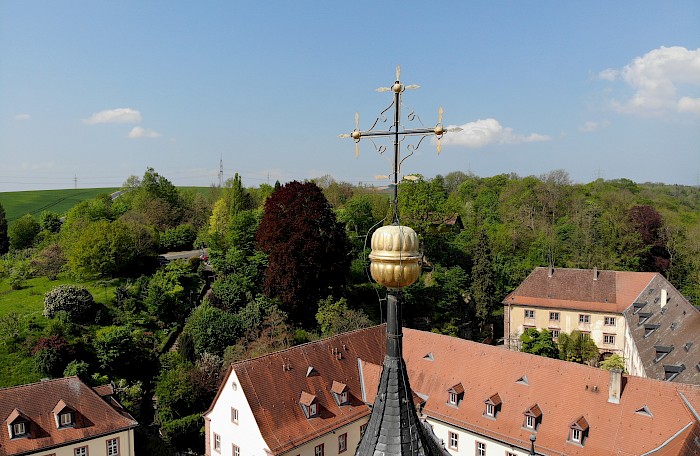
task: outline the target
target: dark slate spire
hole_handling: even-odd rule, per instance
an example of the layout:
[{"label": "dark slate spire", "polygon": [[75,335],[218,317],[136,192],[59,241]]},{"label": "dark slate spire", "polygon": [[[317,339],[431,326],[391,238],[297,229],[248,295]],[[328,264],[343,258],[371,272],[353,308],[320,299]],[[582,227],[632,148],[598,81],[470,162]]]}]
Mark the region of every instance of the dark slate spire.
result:
[{"label": "dark slate spire", "polygon": [[443,448],[427,425],[420,421],[413,402],[413,397],[405,364],[402,354],[401,308],[398,299],[390,292],[387,297],[386,355],[376,397],[368,424],[356,451],[356,456],[422,455],[450,455],[447,451]]}]

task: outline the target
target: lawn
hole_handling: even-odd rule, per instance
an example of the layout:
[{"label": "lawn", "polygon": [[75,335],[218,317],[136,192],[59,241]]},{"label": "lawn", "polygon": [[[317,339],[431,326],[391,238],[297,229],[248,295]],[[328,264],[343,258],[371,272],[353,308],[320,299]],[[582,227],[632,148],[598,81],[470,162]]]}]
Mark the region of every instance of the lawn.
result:
[{"label": "lawn", "polygon": [[[22,333],[26,336],[37,336],[41,334],[48,320],[43,317],[43,298],[45,293],[54,287],[63,284],[75,284],[75,281],[63,278],[53,281],[43,277],[29,279],[21,290],[11,290],[6,278],[0,281],[0,319],[13,312],[19,315],[21,320],[23,329]],[[0,339],[0,387],[12,386],[37,381],[42,377],[34,368],[34,360],[27,354],[31,348],[21,344],[8,344]],[[115,286],[103,282],[98,281],[79,284],[90,291],[96,302],[105,304],[110,296],[114,296]]]},{"label": "lawn", "polygon": [[95,188],[91,189],[78,189],[46,190],[11,192],[0,192],[0,201],[5,211],[8,224],[26,214],[31,214],[38,218],[42,211],[51,211],[63,215],[71,208],[83,200],[91,199],[100,194],[111,193],[117,190],[116,188]]}]

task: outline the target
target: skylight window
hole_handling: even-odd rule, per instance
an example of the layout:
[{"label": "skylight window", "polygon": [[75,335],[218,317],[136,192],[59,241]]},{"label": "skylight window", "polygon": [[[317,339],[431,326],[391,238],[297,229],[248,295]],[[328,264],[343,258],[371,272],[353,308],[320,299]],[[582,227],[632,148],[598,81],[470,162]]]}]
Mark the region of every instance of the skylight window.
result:
[{"label": "skylight window", "polygon": [[644,325],[645,333],[644,338],[646,338],[650,336],[655,330],[659,328],[660,325],[656,324],[646,324]]}]

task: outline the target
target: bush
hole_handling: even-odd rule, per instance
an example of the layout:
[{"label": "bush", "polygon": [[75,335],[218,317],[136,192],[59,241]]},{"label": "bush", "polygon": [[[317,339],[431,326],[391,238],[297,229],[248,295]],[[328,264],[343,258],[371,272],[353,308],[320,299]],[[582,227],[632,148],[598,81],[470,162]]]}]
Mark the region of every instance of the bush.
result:
[{"label": "bush", "polygon": [[53,318],[57,312],[62,311],[66,312],[69,320],[76,322],[86,322],[95,316],[96,307],[93,297],[87,289],[72,285],[62,285],[54,288],[45,294],[43,315],[48,318]]},{"label": "bush", "polygon": [[80,378],[83,382],[89,382],[89,365],[87,362],[80,360],[72,360],[66,367],[63,372],[64,377],[72,376],[76,376]]},{"label": "bush", "polygon": [[182,451],[191,450],[195,451],[201,455],[204,451],[203,445],[204,441],[201,431],[204,425],[202,415],[198,413],[170,421],[163,424],[161,428],[163,438],[177,449]]},{"label": "bush", "polygon": [[36,353],[34,358],[36,367],[41,374],[55,377],[59,375],[63,370],[64,363],[58,351],[52,348],[46,348]]},{"label": "bush", "polygon": [[189,224],[184,224],[176,227],[168,229],[164,232],[160,234],[159,243],[159,250],[165,252],[169,251],[188,250],[192,249],[193,243],[195,242],[197,234],[193,226]]}]

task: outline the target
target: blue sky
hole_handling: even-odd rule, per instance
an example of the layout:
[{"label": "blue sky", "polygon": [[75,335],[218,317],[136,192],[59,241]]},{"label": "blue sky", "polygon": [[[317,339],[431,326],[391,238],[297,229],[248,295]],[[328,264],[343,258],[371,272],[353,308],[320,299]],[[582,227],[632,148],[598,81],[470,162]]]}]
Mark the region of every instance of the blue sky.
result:
[{"label": "blue sky", "polygon": [[151,167],[178,185],[207,185],[217,182],[220,157],[227,178],[238,172],[247,186],[331,175],[338,181],[383,185],[373,176],[391,173],[391,163],[377,154],[369,140],[361,141],[359,159],[355,158],[352,140],[337,137],[354,129],[354,112],[360,113],[360,128],[367,129],[391,100],[391,93],[377,93],[373,89],[393,83],[396,64],[402,65],[401,82],[422,86],[404,94],[404,108],[415,110],[426,127],[436,124],[438,106],[444,107],[444,124],[462,126],[463,132],[444,136],[442,154],[437,155],[433,144],[425,144],[403,165],[402,174],[420,173],[428,177],[459,170],[484,176],[514,172],[524,177],[564,168],[575,182],[588,182],[599,177],[695,185],[700,184],[700,1],[659,1],[331,2],[23,1],[0,0],[0,191],[61,188],[84,187],[113,187]]}]

